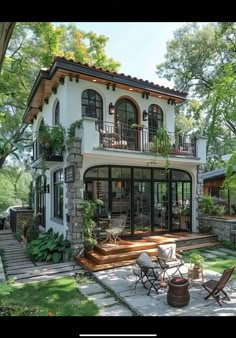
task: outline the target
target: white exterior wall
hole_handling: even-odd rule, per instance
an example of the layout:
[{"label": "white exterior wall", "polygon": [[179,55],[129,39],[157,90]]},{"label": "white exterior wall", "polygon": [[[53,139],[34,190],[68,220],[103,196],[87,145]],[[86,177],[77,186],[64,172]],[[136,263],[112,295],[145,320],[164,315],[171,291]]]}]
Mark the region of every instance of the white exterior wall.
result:
[{"label": "white exterior wall", "polygon": [[[87,89],[92,89],[97,91],[101,96],[103,100],[103,120],[109,122],[114,122],[114,115],[109,115],[109,103],[115,104],[121,97],[129,98],[136,104],[139,115],[138,123],[143,124],[148,128],[148,121],[142,121],[143,110],[148,111],[150,104],[157,104],[162,108],[164,117],[164,122],[169,132],[174,133],[174,105],[168,104],[166,100],[149,96],[149,99],[143,98],[141,94],[117,88],[113,91],[111,87],[108,91],[105,85],[88,81],[81,80],[77,83],[74,78],[71,82],[67,76],[63,85],[59,85],[57,89],[57,94],[51,94],[48,104],[44,104],[42,111],[38,113],[37,118],[33,123],[33,137],[36,138],[40,120],[44,117],[45,123],[51,126],[53,125],[53,109],[55,105],[55,101],[58,99],[60,103],[60,119],[61,123],[66,130],[74,122],[82,118],[81,111],[81,96],[83,91]],[[82,141],[83,167],[81,171],[81,178],[88,167],[99,165],[117,165],[144,166],[149,162],[155,160],[155,167],[165,167],[166,160],[162,157],[144,153],[127,151],[123,150],[109,151],[94,149],[98,146],[99,134],[95,129],[95,119],[83,117],[83,127],[78,130],[78,134]],[[64,152],[64,163],[54,163],[50,162],[49,170],[46,172],[50,186],[50,193],[46,195],[46,231],[51,227],[56,231],[66,234],[66,216],[67,210],[65,207],[67,203],[66,183],[64,186],[64,216],[63,223],[53,218],[53,173],[55,169],[63,168],[67,166],[67,152]],[[182,169],[190,173],[192,180],[192,204],[193,208],[192,215],[192,230],[196,232],[196,207],[196,174],[197,170],[196,168],[199,163],[199,159],[187,158],[175,156],[169,158],[170,162],[170,168]],[[201,156],[204,162],[204,150],[200,150],[202,146],[199,141],[198,151],[202,151]]]}]

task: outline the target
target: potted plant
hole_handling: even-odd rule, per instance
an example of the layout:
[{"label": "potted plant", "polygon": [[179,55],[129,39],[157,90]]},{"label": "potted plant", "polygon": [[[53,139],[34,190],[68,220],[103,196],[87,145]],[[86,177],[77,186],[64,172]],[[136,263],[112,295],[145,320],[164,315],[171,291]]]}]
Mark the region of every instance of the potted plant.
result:
[{"label": "potted plant", "polygon": [[193,264],[192,271],[192,279],[198,279],[200,274],[202,271],[202,265],[204,261],[204,257],[200,255],[200,253],[196,250],[194,250],[190,255],[190,263]]}]

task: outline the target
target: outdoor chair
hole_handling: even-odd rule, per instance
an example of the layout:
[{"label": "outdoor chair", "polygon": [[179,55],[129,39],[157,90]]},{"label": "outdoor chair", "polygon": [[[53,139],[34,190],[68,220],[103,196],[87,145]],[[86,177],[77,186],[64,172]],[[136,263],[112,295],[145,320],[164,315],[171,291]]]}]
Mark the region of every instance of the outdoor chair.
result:
[{"label": "outdoor chair", "polygon": [[[157,259],[163,272],[163,280],[165,279],[165,275],[167,275],[169,279],[173,277],[176,273],[179,273],[183,279],[183,276],[180,270],[180,267],[184,265],[184,261],[181,259],[181,255],[177,254],[176,251],[176,246],[175,242],[170,244],[162,244],[158,246],[157,253]],[[173,271],[174,268],[174,273]]]},{"label": "outdoor chair", "polygon": [[207,299],[212,296],[217,302],[221,307],[222,305],[220,301],[220,297],[219,293],[222,292],[224,296],[222,299],[228,299],[226,300],[230,301],[230,299],[226,292],[225,293],[224,289],[230,278],[235,268],[235,266],[232,267],[227,269],[225,269],[220,278],[218,281],[213,279],[209,280],[202,284],[203,287],[208,291],[208,295],[203,299],[207,300]]},{"label": "outdoor chair", "polygon": [[158,265],[152,261],[148,254],[144,251],[138,258],[136,261],[136,265],[133,266],[133,272],[136,277],[135,287],[135,291],[138,282],[142,282],[143,286],[148,289],[148,296],[150,293],[152,288],[154,288],[157,293],[160,287],[160,281],[161,283]]},{"label": "outdoor chair", "polygon": [[115,244],[118,239],[121,240],[119,236],[123,231],[125,227],[127,219],[127,215],[125,214],[123,214],[119,216],[110,220],[110,226],[109,228],[105,230],[109,237],[113,240]]}]

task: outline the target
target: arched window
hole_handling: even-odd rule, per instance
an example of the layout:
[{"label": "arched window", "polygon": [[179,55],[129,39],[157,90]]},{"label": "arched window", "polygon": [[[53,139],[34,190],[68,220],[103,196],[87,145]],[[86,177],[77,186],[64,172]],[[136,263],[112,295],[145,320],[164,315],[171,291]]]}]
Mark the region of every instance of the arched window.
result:
[{"label": "arched window", "polygon": [[53,199],[54,204],[54,217],[57,218],[63,219],[63,184],[64,180],[63,173],[63,169],[59,169],[53,173],[53,180],[54,196],[53,194],[54,200]]},{"label": "arched window", "polygon": [[137,110],[133,102],[127,99],[121,99],[116,105],[116,114],[117,122],[121,123],[120,124],[128,126],[129,128],[133,125],[131,124],[137,124],[138,122],[138,115]]},{"label": "arched window", "polygon": [[158,129],[162,127],[163,125],[163,112],[160,106],[156,105],[157,104],[153,104],[149,106],[148,111],[149,114],[148,115],[149,129]]},{"label": "arched window", "polygon": [[82,94],[82,116],[93,117],[98,119],[101,120],[103,119],[103,101],[101,95],[96,92],[97,91],[90,89],[86,89]]},{"label": "arched window", "polygon": [[152,139],[154,135],[156,130],[161,128],[163,125],[163,112],[159,105],[153,104],[149,106],[148,111],[148,118],[149,136],[149,141],[152,141]]},{"label": "arched window", "polygon": [[54,125],[60,125],[60,103],[58,100],[55,106],[54,113]]},{"label": "arched window", "polygon": [[128,143],[129,150],[130,149],[138,150],[138,139],[139,135],[136,129],[131,126],[137,124],[138,124],[138,112],[136,107],[133,102],[127,99],[120,99],[116,104],[116,123],[117,131],[122,135],[122,139],[126,140]]}]

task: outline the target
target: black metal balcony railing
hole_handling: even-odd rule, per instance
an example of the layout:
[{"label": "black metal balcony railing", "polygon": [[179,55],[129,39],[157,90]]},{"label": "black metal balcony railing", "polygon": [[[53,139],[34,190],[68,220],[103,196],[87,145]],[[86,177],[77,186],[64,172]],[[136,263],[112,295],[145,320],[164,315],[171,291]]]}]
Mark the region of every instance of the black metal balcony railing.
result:
[{"label": "black metal balcony railing", "polygon": [[[98,121],[96,124],[96,129],[99,133],[99,146],[105,148],[124,149],[137,151],[144,152],[154,153],[158,153],[158,150],[155,145],[156,130],[144,128],[137,127],[133,128],[127,126],[123,124],[114,124],[114,123]],[[196,156],[196,137],[185,136],[180,134],[168,133],[170,142],[169,154],[187,156]]]},{"label": "black metal balcony railing", "polygon": [[40,159],[42,159],[48,161],[55,161],[62,162],[63,160],[63,155],[62,150],[56,150],[50,147],[49,147],[45,144],[40,143],[38,138],[33,143],[33,155],[32,162],[34,162]]}]

